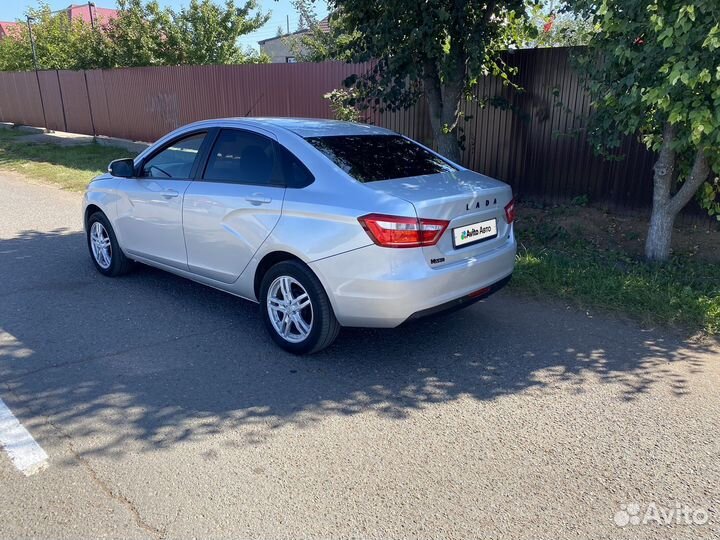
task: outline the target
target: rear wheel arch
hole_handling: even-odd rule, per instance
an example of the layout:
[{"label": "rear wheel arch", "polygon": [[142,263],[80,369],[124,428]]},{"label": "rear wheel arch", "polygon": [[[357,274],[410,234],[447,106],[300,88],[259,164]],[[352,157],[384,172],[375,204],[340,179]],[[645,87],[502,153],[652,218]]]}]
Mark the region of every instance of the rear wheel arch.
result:
[{"label": "rear wheel arch", "polygon": [[285,251],[273,251],[263,256],[255,269],[254,280],[253,284],[254,288],[255,297],[259,299],[262,280],[265,275],[274,265],[284,261],[294,260],[306,266],[308,265],[297,256]]}]

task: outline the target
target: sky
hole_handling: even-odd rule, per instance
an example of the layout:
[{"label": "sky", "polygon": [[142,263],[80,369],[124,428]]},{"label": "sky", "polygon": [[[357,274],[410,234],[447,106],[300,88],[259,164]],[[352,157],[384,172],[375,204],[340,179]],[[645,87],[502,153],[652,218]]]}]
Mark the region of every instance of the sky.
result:
[{"label": "sky", "polygon": [[[272,15],[268,23],[255,32],[242,37],[240,41],[241,45],[257,48],[257,41],[276,36],[278,26],[286,28],[288,16],[291,32],[297,30],[298,16],[289,0],[258,0],[259,9],[263,12],[271,11]],[[0,0],[0,21],[11,21],[23,17],[27,8],[37,6],[37,2],[33,0]],[[49,0],[48,3],[53,10],[64,8],[71,4],[82,4],[83,0]],[[174,9],[178,9],[188,4],[190,0],[159,0],[161,5],[170,7]],[[116,8],[115,0],[93,0],[98,7]],[[321,18],[327,14],[322,1],[317,1],[317,14]],[[242,5],[243,1],[238,0],[235,5]],[[222,0],[218,0],[218,3],[223,3]]]}]

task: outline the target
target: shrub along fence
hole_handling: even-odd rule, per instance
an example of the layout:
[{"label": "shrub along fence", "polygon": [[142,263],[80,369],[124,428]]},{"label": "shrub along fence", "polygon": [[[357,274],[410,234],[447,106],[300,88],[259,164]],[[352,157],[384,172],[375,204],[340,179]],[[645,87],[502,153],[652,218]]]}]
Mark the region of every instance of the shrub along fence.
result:
[{"label": "shrub along fence", "polygon": [[[340,87],[347,76],[365,71],[368,65],[327,62],[290,64],[152,67],[74,71],[0,72],[0,120],[58,130],[150,141],[185,123],[201,119],[231,116],[282,116],[332,118],[332,112],[323,94]],[[488,76],[478,84],[475,100],[466,102],[462,124],[464,141],[463,165],[510,183],[520,196],[552,204],[580,197],[614,210],[647,211],[652,199],[652,166],[656,157],[631,137],[625,141],[622,160],[606,161],[594,155],[586,139],[585,121],[591,104],[570,63],[571,48],[518,50],[507,53],[506,61],[520,69],[516,81],[523,91],[502,85],[499,80]],[[409,110],[391,113],[369,112],[368,121],[394,129],[431,146],[433,142],[426,105],[423,101]],[[702,211],[695,206],[685,213],[685,219],[705,221]]]}]

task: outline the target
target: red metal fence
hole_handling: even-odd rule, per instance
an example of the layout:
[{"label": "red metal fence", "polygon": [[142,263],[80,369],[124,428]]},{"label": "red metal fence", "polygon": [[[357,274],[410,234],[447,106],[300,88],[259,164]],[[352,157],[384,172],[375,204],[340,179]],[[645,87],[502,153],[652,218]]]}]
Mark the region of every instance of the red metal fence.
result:
[{"label": "red metal fence", "polygon": [[[18,73],[0,72],[0,121],[43,126],[42,104],[49,129],[150,141],[185,123],[206,118],[234,116],[284,116],[332,118],[332,112],[323,94],[340,87],[347,76],[368,69],[366,64],[316,63],[221,66],[152,67],[82,71],[47,71]],[[500,97],[504,107],[479,107],[477,101],[468,101],[465,106],[463,163],[468,167],[511,183],[517,193],[552,203],[582,196],[613,209],[647,210],[651,202],[653,155],[631,137],[625,143],[623,161],[605,161],[593,155],[583,127],[591,103],[569,61],[572,48],[520,50],[507,54],[506,60],[520,69],[517,80],[523,92],[502,85],[498,79],[488,77],[481,81],[475,94],[481,99]],[[372,121],[433,145],[426,105],[423,101],[408,111],[371,115]]]}]

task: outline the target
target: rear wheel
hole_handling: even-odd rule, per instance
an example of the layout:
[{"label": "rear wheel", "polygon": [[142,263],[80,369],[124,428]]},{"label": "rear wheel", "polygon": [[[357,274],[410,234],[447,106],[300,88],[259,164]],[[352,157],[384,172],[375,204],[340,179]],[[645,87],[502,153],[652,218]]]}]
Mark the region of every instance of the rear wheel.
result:
[{"label": "rear wheel", "polygon": [[127,273],[132,268],[132,261],[125,256],[119,246],[113,229],[107,217],[101,212],[96,212],[89,217],[87,225],[87,238],[89,251],[94,264],[97,270],[104,275],[114,277]]},{"label": "rear wheel", "polygon": [[294,354],[304,354],[318,351],[330,345],[337,337],[340,327],[326,293],[317,277],[304,265],[297,261],[283,261],[270,268],[263,278],[260,293],[261,312],[267,328],[272,338],[280,347]]}]

